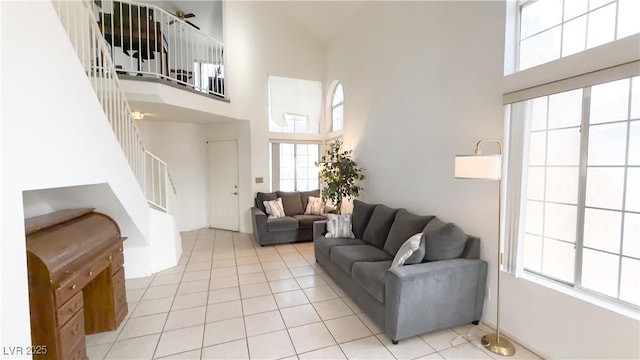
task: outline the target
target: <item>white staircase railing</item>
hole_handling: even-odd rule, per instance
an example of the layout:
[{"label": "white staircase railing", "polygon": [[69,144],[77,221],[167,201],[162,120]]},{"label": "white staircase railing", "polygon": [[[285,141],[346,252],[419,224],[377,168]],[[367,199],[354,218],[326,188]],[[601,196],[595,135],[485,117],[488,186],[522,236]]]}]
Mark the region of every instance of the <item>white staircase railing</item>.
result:
[{"label": "white staircase railing", "polygon": [[[69,36],[71,42],[104,110],[106,116],[140,186],[150,203],[166,212],[173,211],[169,207],[169,198],[173,196],[175,192],[165,163],[145,149],[125,95],[120,86],[115,67],[112,61],[108,45],[104,39],[92,10],[93,3],[88,0],[73,1],[59,0],[52,0],[53,5],[60,18],[62,24]],[[161,163],[162,167],[155,164]]]},{"label": "white staircase railing", "polygon": [[110,52],[119,74],[154,78],[166,80],[172,83],[187,86],[201,92],[225,98],[224,49],[223,43],[209,36],[185,21],[157,6],[129,1],[102,0],[94,9],[99,26],[109,46]]}]

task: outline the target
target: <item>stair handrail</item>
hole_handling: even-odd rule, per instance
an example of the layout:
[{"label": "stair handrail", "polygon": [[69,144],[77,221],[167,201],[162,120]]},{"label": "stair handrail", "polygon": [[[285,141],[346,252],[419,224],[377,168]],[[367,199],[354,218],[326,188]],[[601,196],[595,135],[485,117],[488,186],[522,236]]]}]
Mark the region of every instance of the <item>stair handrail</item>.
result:
[{"label": "stair handrail", "polygon": [[[100,30],[89,1],[85,0],[75,1],[51,0],[53,5],[85,71],[115,135],[118,140],[141,189],[149,201],[150,195],[146,188],[147,174],[147,164],[146,157],[148,152],[144,146],[139,130],[133,117],[130,106],[123,91],[116,72],[116,68],[111,58],[107,44]],[[166,204],[153,204],[168,212]],[[168,169],[163,161],[167,175],[169,174]]]}]

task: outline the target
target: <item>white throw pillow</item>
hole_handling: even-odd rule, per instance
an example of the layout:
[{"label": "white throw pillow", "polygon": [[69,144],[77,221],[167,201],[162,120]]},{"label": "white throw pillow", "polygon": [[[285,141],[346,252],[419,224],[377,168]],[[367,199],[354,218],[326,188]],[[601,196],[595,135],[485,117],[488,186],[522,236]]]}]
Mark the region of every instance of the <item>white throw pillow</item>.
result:
[{"label": "white throw pillow", "polygon": [[284,211],[282,202],[282,198],[278,197],[277,200],[265,201],[263,201],[263,203],[267,212],[268,216],[269,219],[285,217],[286,216]]},{"label": "white throw pillow", "polygon": [[308,203],[306,209],[304,213],[306,215],[323,215],[323,206],[322,199],[318,197],[314,197],[310,196],[308,199]]},{"label": "white throw pillow", "polygon": [[326,238],[356,238],[352,231],[351,214],[327,214],[327,232],[325,235]]},{"label": "white throw pillow", "polygon": [[419,248],[422,235],[422,233],[417,233],[409,238],[407,241],[405,241],[396,254],[390,267],[391,268],[398,267],[404,265],[405,261]]}]

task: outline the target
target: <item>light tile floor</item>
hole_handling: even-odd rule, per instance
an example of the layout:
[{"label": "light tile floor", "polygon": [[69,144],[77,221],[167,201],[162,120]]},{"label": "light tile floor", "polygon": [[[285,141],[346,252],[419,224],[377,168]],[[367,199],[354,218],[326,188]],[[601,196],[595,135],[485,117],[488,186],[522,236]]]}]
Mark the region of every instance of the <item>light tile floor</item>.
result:
[{"label": "light tile floor", "polygon": [[[183,254],[178,265],[149,277],[126,281],[129,314],[116,331],[87,336],[87,351],[90,359],[460,359],[499,359],[504,357],[488,352],[480,344],[480,337],[490,331],[485,325],[467,325],[435,332],[405,340],[395,345],[322,269],[315,263],[313,243],[305,243],[260,247],[249,235],[221,230],[203,229],[182,234]],[[536,355],[516,344],[517,352],[511,359],[539,359]]]}]

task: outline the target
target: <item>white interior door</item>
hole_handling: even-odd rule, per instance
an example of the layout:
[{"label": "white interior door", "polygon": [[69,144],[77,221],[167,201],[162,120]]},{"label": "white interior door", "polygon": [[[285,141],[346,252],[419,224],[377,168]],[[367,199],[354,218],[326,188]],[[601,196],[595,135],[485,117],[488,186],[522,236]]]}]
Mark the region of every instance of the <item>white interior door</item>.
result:
[{"label": "white interior door", "polygon": [[236,140],[223,140],[219,141],[208,141],[209,183],[209,197],[208,201],[209,209],[209,223],[210,227],[234,231],[238,231],[239,226],[238,221],[239,215],[238,206],[238,153]]}]

